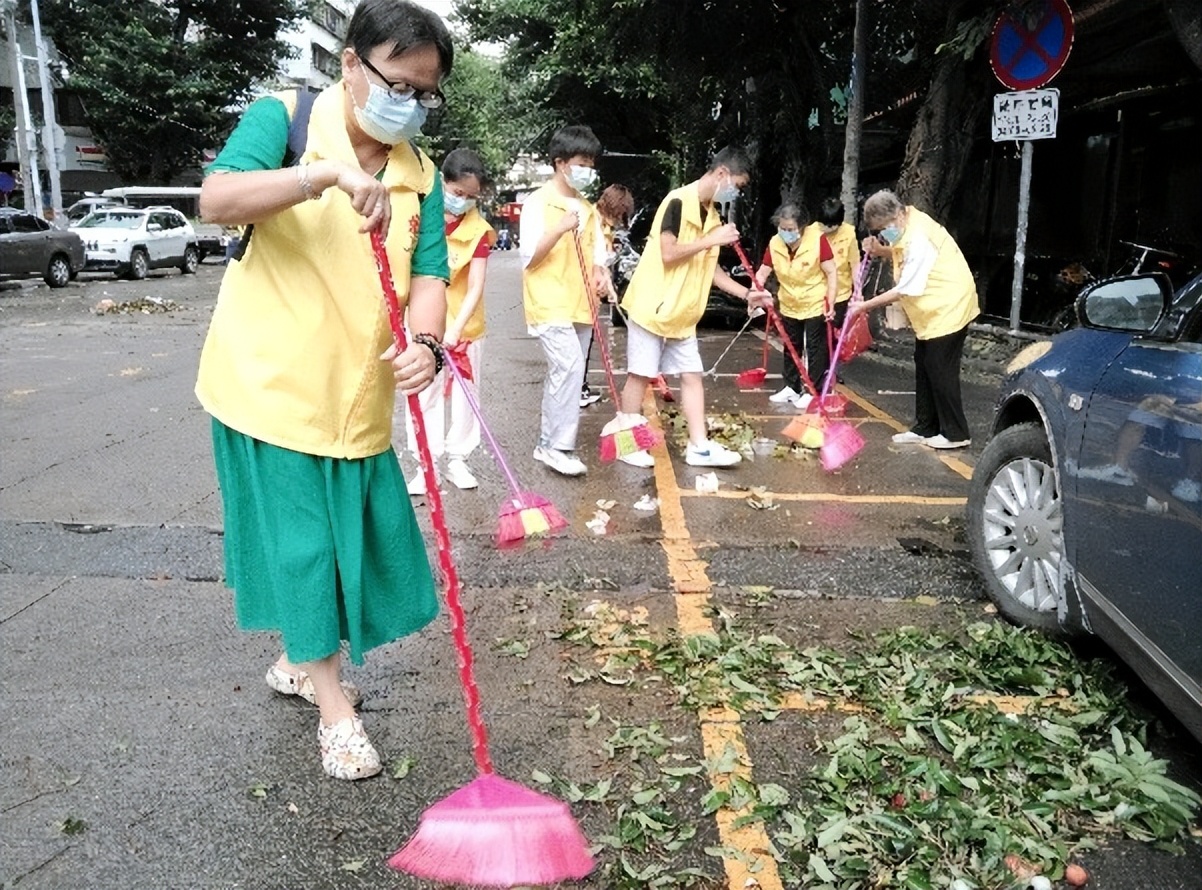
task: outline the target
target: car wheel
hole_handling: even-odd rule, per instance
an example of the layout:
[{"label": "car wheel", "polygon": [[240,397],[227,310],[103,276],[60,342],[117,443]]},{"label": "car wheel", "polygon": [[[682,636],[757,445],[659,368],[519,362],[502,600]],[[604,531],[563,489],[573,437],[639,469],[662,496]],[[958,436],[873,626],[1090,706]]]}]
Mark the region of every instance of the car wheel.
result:
[{"label": "car wheel", "polygon": [[72,278],[72,272],[68,258],[61,254],[56,254],[50,258],[44,277],[45,282],[52,288],[60,288],[66,286]]},{"label": "car wheel", "polygon": [[147,277],[149,266],[148,258],[144,250],[136,249],[131,254],[128,275],[131,280],[141,280]]},{"label": "car wheel", "polygon": [[199,264],[200,258],[197,248],[190,246],[187,247],[180,267],[183,274],[194,274]]},{"label": "car wheel", "polygon": [[1072,628],[1061,625],[1065,593],[1061,563],[1064,558],[1062,501],[1048,441],[1040,424],[1026,422],[1001,431],[989,442],[974,470],[968,502],[968,529],[974,561],[985,581],[987,593],[1004,616],[1017,623],[1063,637],[1072,633]]}]

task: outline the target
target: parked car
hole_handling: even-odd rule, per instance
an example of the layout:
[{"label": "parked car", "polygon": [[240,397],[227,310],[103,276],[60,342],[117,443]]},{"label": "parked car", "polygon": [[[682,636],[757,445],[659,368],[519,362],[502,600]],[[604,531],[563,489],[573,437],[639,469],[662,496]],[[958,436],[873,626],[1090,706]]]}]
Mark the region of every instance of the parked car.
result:
[{"label": "parked car", "polygon": [[21,278],[41,276],[49,286],[56,288],[65,286],[85,265],[84,245],[78,235],[54,228],[41,217],[13,208],[0,208],[0,278]]},{"label": "parked car", "polygon": [[231,244],[239,239],[239,235],[235,230],[217,224],[207,223],[199,223],[193,225],[196,235],[200,262],[213,255],[224,259]]},{"label": "parked car", "polygon": [[94,210],[109,207],[118,207],[123,206],[123,202],[107,197],[96,195],[87,195],[67,207],[66,214],[68,227],[75,226]]},{"label": "parked car", "polygon": [[1167,274],[1151,273],[1109,279],[1085,289],[1075,305],[1080,326],[1026,349],[1016,357],[1002,386],[991,438],[975,468],[970,488],[967,519],[972,552],[989,594],[1002,614],[1013,621],[1059,635],[1094,634],[1121,656],[1197,738],[1202,741],[1202,457],[1202,274],[1175,290]]},{"label": "parked car", "polygon": [[200,253],[195,233],[189,221],[178,211],[169,207],[134,208],[130,207],[96,209],[70,230],[83,238],[86,255],[85,271],[108,271],[137,280],[145,277],[151,268],[178,267],[185,274],[194,273],[199,263]]}]

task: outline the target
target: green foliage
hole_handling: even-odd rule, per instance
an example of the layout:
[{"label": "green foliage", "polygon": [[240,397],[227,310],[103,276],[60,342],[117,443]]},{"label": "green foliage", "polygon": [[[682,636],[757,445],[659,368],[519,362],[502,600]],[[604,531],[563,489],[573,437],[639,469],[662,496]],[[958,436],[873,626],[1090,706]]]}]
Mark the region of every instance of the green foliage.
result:
[{"label": "green foliage", "polygon": [[251,4],[236,0],[129,0],[118,5],[104,0],[44,0],[41,6],[43,22],[68,67],[70,87],[80,94],[93,135],[105,148],[111,168],[126,182],[168,184],[179,172],[198,164],[203,150],[218,145],[232,124],[231,109],[244,102],[257,82],[272,76],[290,49],[277,35],[299,16],[303,4],[297,0],[264,0]]},{"label": "green foliage", "polygon": [[[734,810],[737,823],[763,822],[786,886],[843,890],[867,886],[931,888],[962,876],[978,887],[1011,886],[1007,855],[1029,860],[1055,880],[1072,854],[1116,833],[1174,850],[1188,840],[1202,797],[1166,776],[1167,765],[1144,747],[1149,728],[1128,706],[1124,689],[1112,677],[1108,661],[1084,661],[1064,645],[1002,623],[972,623],[955,635],[908,628],[882,633],[846,652],[820,647],[796,648],[777,636],[748,632],[728,610],[715,610],[716,635],[683,636],[653,631],[646,621],[604,604],[593,604],[567,625],[562,638],[588,648],[592,669],[574,664],[567,673],[573,683],[610,679],[618,670],[630,686],[669,690],[690,710],[726,706],[765,720],[778,719],[788,696],[819,699],[851,712],[835,735],[817,739],[816,767],[784,784],[754,782],[737,774],[738,756],[732,748],[704,765],[708,774],[729,778],[722,790],[709,789],[699,800],[704,814]],[[621,726],[600,750],[610,763],[605,795],[570,794],[569,800],[599,800],[617,825],[605,839],[626,874],[652,869],[669,886],[682,886],[666,844],[677,839],[683,806],[663,785],[664,763],[693,767],[658,727]],[[732,851],[710,848],[712,855],[732,855]]]}]

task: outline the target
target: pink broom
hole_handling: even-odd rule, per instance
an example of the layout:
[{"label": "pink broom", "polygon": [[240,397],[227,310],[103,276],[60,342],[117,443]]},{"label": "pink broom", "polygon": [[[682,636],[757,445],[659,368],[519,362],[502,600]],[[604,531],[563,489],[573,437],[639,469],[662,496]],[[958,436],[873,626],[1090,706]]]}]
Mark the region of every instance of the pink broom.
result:
[{"label": "pink broom", "polygon": [[[823,431],[823,439],[820,449],[820,459],[824,469],[829,472],[839,469],[863,449],[865,441],[854,425],[844,422],[832,423],[828,421]],[[852,321],[852,315],[849,311],[845,317],[839,337],[838,345],[831,359],[830,367],[823,385],[822,396],[818,401],[821,406],[835,379],[839,355]]]},{"label": "pink broom", "polygon": [[504,457],[501,448],[486,421],[479,403],[454,359],[448,356],[446,365],[463,392],[470,408],[476,417],[499,468],[507,481],[512,497],[501,507],[496,538],[497,547],[501,548],[514,545],[529,538],[545,536],[568,527],[568,523],[551,502],[542,496],[521,490],[515,476]]},{"label": "pink broom", "polygon": [[[418,397],[410,394],[409,401],[436,536],[439,562],[446,582],[446,597],[478,775],[474,780],[424,811],[416,834],[387,861],[391,867],[436,882],[502,887],[548,884],[583,878],[594,866],[585,839],[566,804],[496,775],[489,755],[486,729],[480,711],[479,693],[474,676],[472,651],[466,633],[464,613],[459,598],[460,584],[451,553],[451,545]],[[407,341],[383,240],[378,231],[371,233],[372,246],[397,348],[406,349]]]},{"label": "pink broom", "polygon": [[663,440],[643,415],[623,413],[620,409],[620,395],[614,374],[607,341],[601,327],[590,279],[578,233],[573,232],[574,245],[583,282],[589,303],[595,341],[598,345],[607,382],[616,410],[616,416],[602,428],[599,449],[600,459],[604,462],[612,462],[618,458],[655,447]]}]

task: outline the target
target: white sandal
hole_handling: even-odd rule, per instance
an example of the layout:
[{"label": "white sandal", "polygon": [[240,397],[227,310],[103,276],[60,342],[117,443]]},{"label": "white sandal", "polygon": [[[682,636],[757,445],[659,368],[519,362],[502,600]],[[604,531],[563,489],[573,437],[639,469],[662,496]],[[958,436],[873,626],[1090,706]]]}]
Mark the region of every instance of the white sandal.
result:
[{"label": "white sandal", "polygon": [[333,778],[345,780],[355,780],[378,775],[382,768],[379,756],[365,733],[360,719],[356,716],[343,719],[332,726],[326,726],[319,721],[318,738],[324,772]]},{"label": "white sandal", "polygon": [[[312,704],[316,704],[314,690],[311,678],[303,671],[298,671],[294,674],[280,668],[277,664],[273,664],[267,673],[265,679],[268,686],[280,694],[298,696]],[[362,703],[362,695],[355,685],[343,680],[341,686],[344,694],[352,706],[357,708]]]}]

